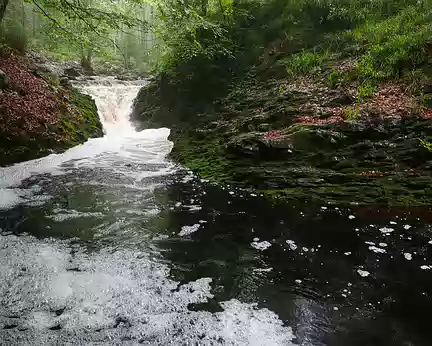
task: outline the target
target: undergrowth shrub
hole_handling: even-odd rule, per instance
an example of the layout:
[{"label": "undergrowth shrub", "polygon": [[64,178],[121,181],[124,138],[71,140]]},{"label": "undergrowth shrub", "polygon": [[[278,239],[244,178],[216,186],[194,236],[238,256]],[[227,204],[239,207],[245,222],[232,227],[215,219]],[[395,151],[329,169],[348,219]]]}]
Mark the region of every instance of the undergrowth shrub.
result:
[{"label": "undergrowth shrub", "polygon": [[323,64],[327,59],[329,55],[327,51],[322,52],[305,52],[295,55],[291,58],[287,60],[287,72],[289,76],[294,76],[307,73],[311,74],[318,71]]}]

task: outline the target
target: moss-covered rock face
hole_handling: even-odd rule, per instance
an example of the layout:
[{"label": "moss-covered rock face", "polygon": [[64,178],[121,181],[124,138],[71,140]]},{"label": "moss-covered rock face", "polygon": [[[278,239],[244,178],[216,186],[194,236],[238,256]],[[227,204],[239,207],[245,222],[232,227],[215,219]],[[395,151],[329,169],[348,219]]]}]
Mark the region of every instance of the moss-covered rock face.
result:
[{"label": "moss-covered rock face", "polygon": [[0,132],[0,165],[3,166],[48,155],[52,153],[58,153],[77,145],[83,143],[90,138],[103,136],[102,126],[99,119],[95,102],[90,96],[82,94],[77,89],[73,89],[59,96],[60,108],[57,115],[57,120],[55,124],[46,125],[45,130],[33,133],[22,131],[7,132],[3,131]]},{"label": "moss-covered rock face", "polygon": [[3,80],[7,80],[7,83],[3,83],[0,92],[0,165],[6,165],[21,161],[37,158],[51,153],[63,151],[71,147],[84,142],[89,138],[103,136],[102,126],[98,117],[96,104],[90,97],[82,94],[76,89],[60,86],[58,76],[46,69],[34,69],[31,62],[26,58],[19,56],[12,50],[0,50],[0,68]]},{"label": "moss-covered rock face", "polygon": [[432,154],[422,146],[419,138],[432,138],[432,121],[423,115],[413,112],[404,117],[387,115],[361,115],[355,120],[348,120],[344,115],[344,108],[348,107],[354,98],[341,90],[329,90],[327,98],[325,86],[308,91],[291,89],[288,93],[282,86],[286,81],[267,80],[259,82],[210,105],[210,110],[182,104],[182,100],[165,102],[156,85],[151,85],[141,91],[137,104],[145,100],[145,107],[136,107],[136,118],[152,126],[167,126],[172,128],[171,140],[175,141],[171,155],[175,160],[196,172],[202,177],[218,183],[228,184],[260,192],[269,197],[287,200],[300,200],[342,204],[354,203],[376,205],[430,205],[432,201]]}]

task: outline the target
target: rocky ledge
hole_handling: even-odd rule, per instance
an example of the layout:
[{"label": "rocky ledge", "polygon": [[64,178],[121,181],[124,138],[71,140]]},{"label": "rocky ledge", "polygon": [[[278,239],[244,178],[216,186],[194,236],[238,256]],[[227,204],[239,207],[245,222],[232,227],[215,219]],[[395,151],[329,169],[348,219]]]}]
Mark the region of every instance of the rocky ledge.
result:
[{"label": "rocky ledge", "polygon": [[0,56],[0,165],[6,165],[47,155],[51,153],[64,151],[68,148],[84,142],[89,138],[103,136],[102,126],[99,120],[95,103],[89,96],[82,94],[65,81],[61,82],[59,76],[54,72],[36,65],[33,61],[16,55],[10,51],[1,51]]},{"label": "rocky ledge", "polygon": [[173,87],[150,84],[141,90],[135,106],[135,118],[147,126],[167,126],[173,129],[171,137],[175,144],[171,155],[176,160],[196,172],[202,177],[218,183],[230,184],[275,198],[293,200],[316,201],[320,203],[387,205],[426,205],[432,202],[432,154],[423,145],[432,135],[432,111],[416,101],[402,85],[389,83],[381,85],[369,99],[358,105],[356,92],[348,89],[333,89],[316,79],[300,78],[293,82],[280,78],[256,82],[242,89],[233,90],[230,95],[207,105],[205,109],[184,102],[184,98]]}]

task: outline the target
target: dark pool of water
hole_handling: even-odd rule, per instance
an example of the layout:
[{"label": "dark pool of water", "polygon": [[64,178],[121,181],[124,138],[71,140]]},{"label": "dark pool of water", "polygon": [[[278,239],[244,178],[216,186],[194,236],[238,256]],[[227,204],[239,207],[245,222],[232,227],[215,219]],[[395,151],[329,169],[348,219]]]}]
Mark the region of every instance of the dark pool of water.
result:
[{"label": "dark pool of water", "polygon": [[148,189],[119,184],[115,176],[105,178],[104,184],[92,182],[98,174],[82,171],[71,175],[38,177],[25,181],[24,186],[40,185],[42,193],[53,197],[34,206],[22,205],[0,213],[0,225],[6,238],[11,233],[25,237],[71,239],[88,253],[96,253],[106,247],[140,249],[168,266],[171,280],[187,283],[202,278],[213,278],[211,285],[214,296],[206,302],[190,303],[188,310],[217,312],[223,310],[219,303],[235,298],[244,303],[257,303],[259,308],[267,308],[276,313],[285,325],[292,327],[296,345],[359,345],[431,345],[428,313],[432,310],[432,251],[430,226],[432,214],[429,209],[345,207],[270,202],[261,197],[248,193],[210,185],[197,179],[186,179],[184,171],[167,177],[149,177],[141,186],[154,186]]}]

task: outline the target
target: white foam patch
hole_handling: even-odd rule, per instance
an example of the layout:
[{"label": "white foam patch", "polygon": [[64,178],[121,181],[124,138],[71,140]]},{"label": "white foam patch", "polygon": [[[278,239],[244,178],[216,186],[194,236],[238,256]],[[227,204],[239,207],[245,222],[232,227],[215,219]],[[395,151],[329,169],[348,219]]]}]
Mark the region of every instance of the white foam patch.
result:
[{"label": "white foam patch", "polygon": [[202,210],[202,207],[198,205],[186,205],[184,206],[190,210],[188,211],[198,211]]},{"label": "white foam patch", "polygon": [[255,241],[251,243],[251,246],[256,249],[260,251],[263,251],[271,247],[271,243],[267,241],[265,241],[259,242]]},{"label": "white foam patch", "polygon": [[386,227],[382,227],[384,228],[380,228],[379,231],[384,234],[389,234],[395,231],[394,230],[393,228]]},{"label": "white foam patch", "polygon": [[286,240],[286,242],[291,250],[293,250],[293,251],[297,249],[298,247],[293,240]]},{"label": "white foam patch", "polygon": [[25,201],[25,200],[21,194],[21,190],[20,189],[16,189],[2,188],[4,189],[0,189],[0,209],[7,209]]},{"label": "white foam patch", "polygon": [[404,253],[404,255],[405,259],[410,261],[411,259],[412,261],[412,254],[410,253]]},{"label": "white foam patch", "polygon": [[270,272],[274,269],[270,267],[271,268],[256,268],[252,270],[255,272]]},{"label": "white foam patch", "polygon": [[364,270],[358,269],[357,272],[360,276],[365,277],[369,276],[370,274],[370,272]]},{"label": "white foam patch", "polygon": [[[0,237],[0,265],[3,269],[0,274],[0,293],[3,299],[0,308],[0,318],[3,323],[4,316],[17,314],[21,317],[14,320],[20,327],[28,328],[34,345],[50,344],[55,338],[57,344],[123,344],[121,337],[127,336],[133,344],[143,343],[157,346],[172,345],[211,345],[215,344],[247,346],[292,345],[294,337],[290,328],[285,326],[276,314],[267,309],[259,309],[256,304],[243,303],[234,299],[221,303],[223,312],[189,311],[188,305],[192,303],[202,303],[213,297],[210,286],[211,278],[203,278],[180,286],[169,278],[169,267],[154,261],[140,252],[128,250],[105,250],[88,254],[75,247],[75,255],[70,255],[70,248],[67,244],[51,241],[42,242],[32,237]],[[66,308],[60,316],[56,316],[53,311],[60,308]],[[61,324],[62,329],[53,331],[47,328]],[[14,339],[3,339],[4,344],[14,344]],[[72,267],[78,267],[80,271],[67,271]]]},{"label": "white foam patch", "polygon": [[55,209],[52,211],[56,214],[47,216],[47,218],[51,219],[57,222],[61,222],[66,220],[79,218],[94,217],[99,218],[104,216],[104,214],[100,212],[81,212],[74,210],[59,209]]},{"label": "white foam patch", "polygon": [[383,254],[381,253],[386,253],[386,250],[375,246],[369,246],[369,250],[374,251],[372,252]]},{"label": "white foam patch", "polygon": [[199,228],[202,225],[198,224],[193,224],[195,225],[187,226],[182,226],[181,231],[179,233],[180,236],[184,236],[189,235],[196,232]]}]

